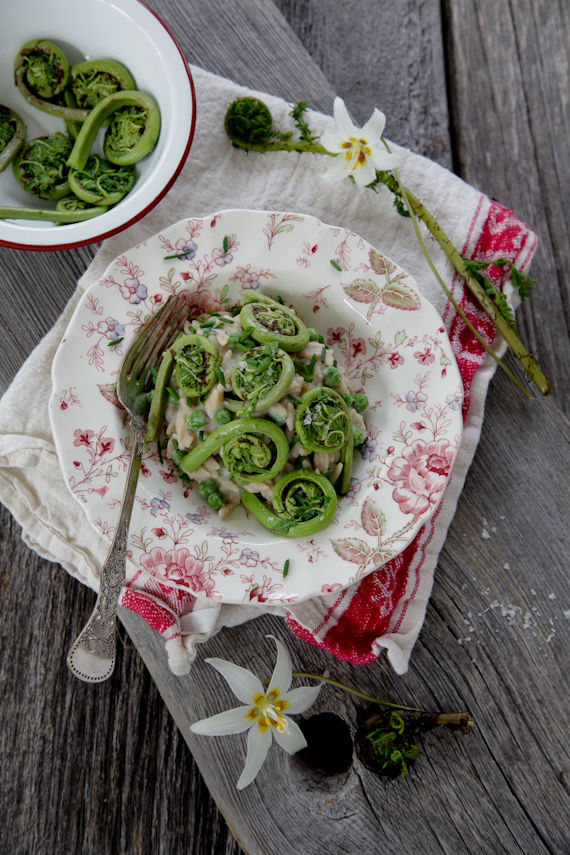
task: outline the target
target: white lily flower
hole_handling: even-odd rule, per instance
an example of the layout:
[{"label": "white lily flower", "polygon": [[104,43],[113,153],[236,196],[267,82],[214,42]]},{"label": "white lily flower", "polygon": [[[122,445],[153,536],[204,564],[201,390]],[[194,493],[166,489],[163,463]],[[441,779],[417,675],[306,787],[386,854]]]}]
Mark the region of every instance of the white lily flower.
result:
[{"label": "white lily flower", "polygon": [[350,118],[343,100],[337,96],[334,102],[334,114],[335,126],[326,129],[320,142],[327,151],[337,154],[333,165],[324,173],[323,178],[332,184],[352,174],[357,185],[363,187],[371,183],[376,178],[376,170],[390,170],[400,167],[406,160],[407,152],[400,154],[389,153],[381,141],[386,119],[385,115],[376,108],[371,117],[361,130],[356,128]]},{"label": "white lily flower", "polygon": [[275,640],[278,649],[276,665],[266,691],[260,679],[246,669],[219,658],[206,659],[226,680],[234,693],[245,705],[194,723],[190,728],[193,733],[214,736],[241,733],[249,729],[246,764],[236,786],[240,791],[253,781],[265,760],[273,739],[291,755],[306,747],[306,740],[297,724],[283,713],[298,714],[308,709],[315,701],[322,686],[311,687],[305,686],[289,691],[292,678],[292,662],[287,650],[283,644],[272,636],[266,636]]}]

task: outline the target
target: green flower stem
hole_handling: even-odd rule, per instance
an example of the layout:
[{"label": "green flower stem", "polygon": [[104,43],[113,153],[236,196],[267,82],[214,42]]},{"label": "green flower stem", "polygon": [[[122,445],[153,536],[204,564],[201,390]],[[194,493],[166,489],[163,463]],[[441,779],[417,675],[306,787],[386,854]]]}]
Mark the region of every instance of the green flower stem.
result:
[{"label": "green flower stem", "polygon": [[[232,422],[215,430],[196,447],[182,458],[180,465],[187,472],[193,472],[203,464],[206,459],[223,447],[222,458],[225,466],[236,480],[245,483],[268,480],[276,475],[283,469],[289,455],[289,446],[284,433],[278,426],[268,420],[256,418],[243,418]],[[267,435],[276,447],[275,459],[272,464],[270,450],[258,435]],[[267,461],[265,469],[256,464],[261,461]],[[242,498],[253,494],[243,492]],[[239,445],[237,439],[242,441]]]},{"label": "green flower stem", "polygon": [[108,210],[108,206],[97,206],[82,210],[72,211],[40,210],[42,209],[0,206],[0,219],[23,219],[49,221],[60,224],[69,224],[84,221],[100,215],[104,213]]},{"label": "green flower stem", "polygon": [[514,330],[497,309],[491,298],[487,295],[481,286],[469,272],[461,256],[435,218],[415,196],[406,188],[401,185],[398,178],[398,184],[409,204],[407,210],[420,217],[442,248],[458,273],[464,280],[468,287],[495,325],[525,370],[539,390],[544,395],[548,395],[551,388],[550,382],[545,376],[528,352]]},{"label": "green flower stem", "polygon": [[[12,136],[8,141],[3,149],[0,149],[0,173],[4,170],[15,156],[24,143],[26,135],[26,125],[18,114],[10,108],[0,105],[0,124],[9,136],[10,130],[15,124],[15,130]],[[0,145],[4,144],[3,142],[6,138],[1,132],[0,127]]]},{"label": "green flower stem", "polygon": [[[369,696],[340,682],[314,674],[303,672],[292,672],[292,677],[309,679],[313,679],[330,684],[365,700],[391,709],[420,713],[420,715],[429,711],[392,703]],[[466,718],[468,727],[474,727],[475,723],[468,719],[468,712],[458,712],[456,713],[440,713],[437,718],[437,725],[444,725],[459,726],[465,723]],[[268,685],[270,681],[268,678],[262,685]]]},{"label": "green flower stem", "polygon": [[[394,171],[398,184],[399,191],[405,202],[411,217],[419,244],[428,263],[444,292],[456,310],[459,315],[486,350],[504,371],[523,392],[528,398],[532,398],[529,392],[508,367],[504,364],[471,323],[462,310],[443,281],[433,262],[430,257],[422,237],[414,210],[408,196],[407,190],[401,183],[397,168]],[[508,326],[507,322],[504,323]]]}]

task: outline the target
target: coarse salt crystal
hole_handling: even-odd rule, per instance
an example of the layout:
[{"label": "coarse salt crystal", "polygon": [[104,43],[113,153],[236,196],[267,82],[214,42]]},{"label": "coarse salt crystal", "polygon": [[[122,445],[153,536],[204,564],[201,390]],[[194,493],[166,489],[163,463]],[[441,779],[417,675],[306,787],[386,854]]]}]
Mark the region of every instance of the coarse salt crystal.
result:
[{"label": "coarse salt crystal", "polygon": [[536,597],[537,593],[535,589],[531,589],[531,593],[534,597],[535,595]]},{"label": "coarse salt crystal", "polygon": [[551,601],[552,600],[556,599],[556,594],[554,593],[550,593],[548,597]]},{"label": "coarse salt crystal", "polygon": [[508,562],[504,564],[504,569],[506,570],[510,570],[510,565]]},{"label": "coarse salt crystal", "polygon": [[570,610],[565,610],[563,614],[566,619],[570,620]]},{"label": "coarse salt crystal", "polygon": [[491,534],[488,532],[486,528],[483,528],[481,535],[482,538],[485,539],[489,539],[491,538]]}]

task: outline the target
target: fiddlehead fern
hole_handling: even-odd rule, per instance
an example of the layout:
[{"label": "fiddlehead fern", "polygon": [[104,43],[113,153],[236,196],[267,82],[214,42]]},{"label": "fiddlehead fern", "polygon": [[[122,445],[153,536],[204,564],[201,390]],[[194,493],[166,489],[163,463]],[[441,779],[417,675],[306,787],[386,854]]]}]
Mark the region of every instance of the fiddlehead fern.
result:
[{"label": "fiddlehead fern", "polygon": [[68,169],[66,163],[72,148],[72,140],[57,131],[54,138],[40,137],[25,143],[12,163],[14,175],[19,184],[30,193],[44,199],[57,200],[70,193],[68,177]]},{"label": "fiddlehead fern", "polygon": [[136,89],[135,81],[125,67],[113,60],[89,60],[72,67],[70,74],[71,82],[71,90],[77,106],[82,109],[91,110],[103,99],[119,91]]},{"label": "fiddlehead fern", "polygon": [[108,206],[98,206],[90,205],[78,199],[74,196],[68,196],[58,201],[55,210],[43,210],[35,208],[14,207],[0,206],[0,219],[29,219],[54,222],[57,226],[79,222],[93,218],[102,214],[108,210]]},{"label": "fiddlehead fern", "polygon": [[14,111],[7,107],[0,105],[0,172],[3,171],[19,151],[25,140],[26,132],[26,128],[25,124],[19,115]]},{"label": "fiddlehead fern", "polygon": [[33,40],[23,45],[16,57],[14,65],[15,82],[20,92],[27,102],[44,112],[66,119],[84,121],[88,114],[88,110],[82,110],[67,106],[64,97],[70,73],[69,63],[61,50],[54,44],[46,40]]},{"label": "fiddlehead fern", "polygon": [[122,199],[134,186],[135,178],[134,167],[125,166],[117,166],[106,161],[95,154],[89,157],[83,171],[70,171],[69,178],[70,188],[76,196],[86,202],[96,204],[113,205]]},{"label": "fiddlehead fern", "polygon": [[217,370],[221,362],[221,358],[216,348],[205,336],[191,335],[182,336],[173,346],[172,350],[176,366],[176,376],[180,389],[186,396],[199,397],[210,391],[217,381],[218,377]]},{"label": "fiddlehead fern", "polygon": [[243,295],[243,307],[240,313],[240,322],[244,330],[248,331],[253,338],[263,344],[276,342],[282,350],[289,352],[296,352],[302,350],[310,340],[310,334],[306,326],[296,315],[293,311],[268,297],[253,290],[244,290]]},{"label": "fiddlehead fern", "polygon": [[113,117],[106,132],[103,146],[105,155],[110,162],[119,165],[132,165],[152,151],[157,142],[160,131],[160,114],[157,106],[151,97],[135,90],[127,90],[107,96],[89,113],[80,130],[68,162],[69,167],[81,171],[85,166],[99,129],[109,117]]},{"label": "fiddlehead fern", "polygon": [[337,505],[337,496],[334,488],[326,477],[311,470],[302,469],[292,471],[282,476],[274,487],[272,501],[274,510],[269,509],[256,495],[243,491],[241,499],[243,504],[265,526],[275,532],[290,537],[303,537],[312,535],[323,529],[333,518]]},{"label": "fiddlehead fern", "polygon": [[341,395],[333,389],[318,387],[310,390],[303,395],[297,409],[295,421],[295,429],[302,445],[311,452],[329,453],[340,450],[346,446],[352,449],[352,423],[350,413],[346,404]]},{"label": "fiddlehead fern", "polygon": [[240,403],[226,399],[227,408],[241,415],[247,415],[255,411],[262,411],[276,403],[287,393],[295,374],[295,366],[290,356],[279,348],[277,343],[273,342],[250,350],[234,367],[231,379],[233,391],[241,399]]},{"label": "fiddlehead fern", "polygon": [[[191,473],[200,467],[208,457],[217,452],[223,447],[222,456],[224,464],[235,480],[241,483],[250,483],[256,481],[264,481],[274,477],[284,468],[289,452],[289,446],[283,431],[272,422],[264,419],[252,418],[245,418],[234,421],[215,430],[181,460],[181,467],[186,471]],[[269,439],[270,443],[266,442],[265,437]]]}]

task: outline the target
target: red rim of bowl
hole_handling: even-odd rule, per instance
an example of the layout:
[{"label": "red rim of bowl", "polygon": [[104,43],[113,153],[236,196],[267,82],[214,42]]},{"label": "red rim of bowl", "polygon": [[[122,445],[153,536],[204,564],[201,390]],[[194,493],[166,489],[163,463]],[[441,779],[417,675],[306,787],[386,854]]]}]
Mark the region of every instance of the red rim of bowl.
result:
[{"label": "red rim of bowl", "polygon": [[141,212],[121,226],[88,239],[74,242],[55,245],[41,246],[14,243],[0,239],[0,246],[8,248],[42,252],[72,249],[98,242],[114,235],[124,230],[139,220],[155,207],[170,189],[180,173],[188,155],[194,136],[196,121],[196,97],[193,79],[188,62],[177,40],[169,28],[156,13],[142,0],[138,0],[158,21],[170,36],[182,59],[188,78],[190,86],[193,108],[192,122],[186,147],[179,163],[171,178],[161,192]]}]

